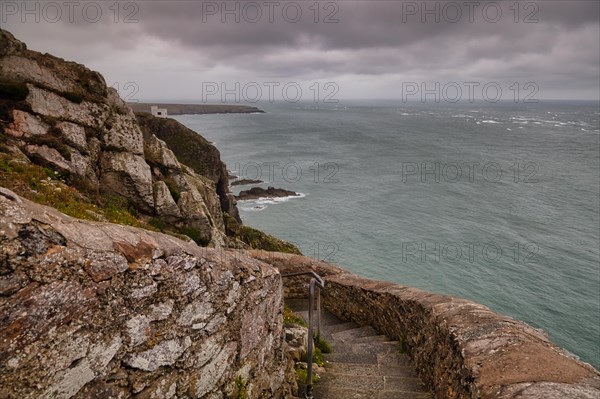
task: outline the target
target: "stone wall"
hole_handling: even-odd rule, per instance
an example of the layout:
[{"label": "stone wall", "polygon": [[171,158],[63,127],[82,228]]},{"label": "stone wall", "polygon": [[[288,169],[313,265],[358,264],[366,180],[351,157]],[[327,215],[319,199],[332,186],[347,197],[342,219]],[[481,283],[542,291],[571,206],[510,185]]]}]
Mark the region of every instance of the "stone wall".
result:
[{"label": "stone wall", "polygon": [[32,203],[0,187],[0,398],[129,398],[211,398],[238,397],[239,390],[245,391],[247,398],[287,398],[295,375],[285,352],[282,312],[282,278],[275,268],[244,255],[232,256],[214,249],[207,249],[163,234],[106,223],[86,222],[68,217],[53,209]]},{"label": "stone wall", "polygon": [[[485,306],[463,299],[431,293],[389,282],[375,281],[359,277],[333,265],[300,256],[252,251],[252,256],[278,268],[282,274],[312,269],[326,279],[326,288],[322,294],[324,307],[342,319],[351,320],[360,325],[370,325],[395,340],[404,342],[420,376],[433,390],[435,398],[523,398],[547,399],[582,398],[594,399],[600,397],[600,374],[593,367],[578,360],[572,355],[553,344],[543,332],[517,320],[493,312]],[[306,277],[284,278],[285,297],[305,297],[308,289]]]}]

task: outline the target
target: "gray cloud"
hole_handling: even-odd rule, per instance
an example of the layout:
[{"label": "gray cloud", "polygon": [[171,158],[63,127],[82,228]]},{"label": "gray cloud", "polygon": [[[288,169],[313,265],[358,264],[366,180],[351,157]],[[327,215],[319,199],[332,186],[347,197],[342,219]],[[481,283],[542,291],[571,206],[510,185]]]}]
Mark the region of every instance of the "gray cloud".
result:
[{"label": "gray cloud", "polygon": [[[121,2],[118,17],[109,7],[113,2],[95,2],[102,10],[102,16],[97,23],[88,22],[76,9],[73,22],[64,17],[53,24],[43,19],[37,24],[31,16],[23,23],[19,14],[3,16],[2,25],[34,49],[81,62],[99,70],[111,81],[139,80],[141,95],[153,98],[169,95],[175,98],[194,98],[202,82],[297,81],[340,81],[340,96],[356,94],[359,80],[361,93],[367,97],[392,97],[401,81],[482,81],[534,81],[540,86],[540,97],[581,97],[598,99],[600,52],[598,44],[600,6],[598,1],[521,1],[515,16],[514,1],[440,2],[375,1],[320,1],[317,24],[315,19],[314,1],[278,2],[228,1],[226,7],[239,10],[240,23],[235,22],[233,13],[222,16],[224,2],[170,1]],[[431,13],[421,20],[422,4],[433,10],[437,6],[439,23]],[[298,6],[303,12],[296,24],[289,21]],[[258,23],[251,23],[257,9],[263,11]],[[322,23],[329,14],[339,22]],[[269,4],[273,5],[273,20],[269,21]],[[492,22],[498,9],[503,13],[496,22]],[[469,3],[473,8],[473,21],[469,20]],[[124,23],[128,15],[138,23]],[[455,11],[459,9],[463,13],[459,19]]]}]

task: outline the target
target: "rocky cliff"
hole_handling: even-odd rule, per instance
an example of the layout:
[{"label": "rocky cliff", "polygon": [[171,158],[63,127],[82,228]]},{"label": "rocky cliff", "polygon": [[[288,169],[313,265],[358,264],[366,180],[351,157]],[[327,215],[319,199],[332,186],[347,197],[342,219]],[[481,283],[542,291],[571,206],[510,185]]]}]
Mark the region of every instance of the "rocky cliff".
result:
[{"label": "rocky cliff", "polygon": [[219,250],[203,248],[167,235],[114,224],[83,221],[66,216],[51,208],[35,204],[0,187],[0,398],[137,398],[289,398],[294,373],[284,351],[281,277],[277,269],[238,253],[236,257]]},{"label": "rocky cliff", "polygon": [[221,160],[219,150],[200,135],[173,119],[157,118],[148,113],[140,112],[136,114],[138,123],[143,133],[145,142],[152,142],[157,138],[164,141],[168,147],[176,154],[177,159],[192,169],[195,173],[208,178],[213,182],[220,201],[222,210],[227,213],[241,223],[235,200],[229,189],[229,176],[225,163]]},{"label": "rocky cliff", "polygon": [[233,199],[229,194],[226,170],[216,149],[208,143],[194,157],[208,166],[203,169],[191,168],[181,164],[166,144],[155,135],[153,129],[161,130],[161,126],[147,119],[142,131],[132,110],[120,98],[114,89],[108,87],[100,74],[81,65],[52,56],[31,51],[8,32],[0,30],[0,128],[5,152],[22,153],[33,163],[42,165],[68,178],[68,183],[85,192],[124,197],[141,219],[157,218],[175,231],[189,235],[199,244],[220,247],[227,244],[223,215],[224,210],[239,220]]}]

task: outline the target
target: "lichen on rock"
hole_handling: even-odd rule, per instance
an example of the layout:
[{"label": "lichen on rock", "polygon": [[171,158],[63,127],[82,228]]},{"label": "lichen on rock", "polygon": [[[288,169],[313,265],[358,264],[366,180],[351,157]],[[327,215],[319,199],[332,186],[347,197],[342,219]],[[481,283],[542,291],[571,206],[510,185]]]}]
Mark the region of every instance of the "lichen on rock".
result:
[{"label": "lichen on rock", "polygon": [[51,208],[35,204],[6,189],[0,190],[0,307],[0,397],[36,398],[143,397],[149,398],[178,397],[200,398],[233,395],[235,378],[242,373],[253,376],[247,386],[253,397],[283,398],[288,396],[293,383],[280,371],[289,368],[283,336],[282,301],[282,281],[278,270],[242,254],[204,248],[164,234],[106,223],[85,222],[66,216]]}]

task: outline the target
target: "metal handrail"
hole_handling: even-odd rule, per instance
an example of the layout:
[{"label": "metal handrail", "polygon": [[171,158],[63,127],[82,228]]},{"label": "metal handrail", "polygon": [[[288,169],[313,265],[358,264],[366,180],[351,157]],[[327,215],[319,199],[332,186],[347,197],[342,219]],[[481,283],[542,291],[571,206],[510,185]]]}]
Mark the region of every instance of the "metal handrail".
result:
[{"label": "metal handrail", "polygon": [[307,369],[307,373],[305,399],[314,399],[313,395],[312,378],[313,354],[314,337],[313,336],[313,314],[316,300],[317,310],[317,339],[320,339],[321,325],[321,312],[320,289],[325,289],[325,282],[318,274],[313,271],[309,271],[307,272],[298,272],[282,275],[282,277],[290,277],[304,275],[311,275],[309,286],[309,309],[308,332],[309,339],[308,340]]}]

